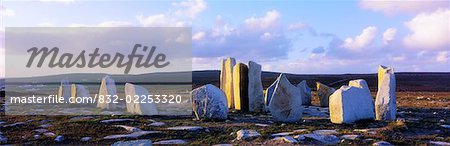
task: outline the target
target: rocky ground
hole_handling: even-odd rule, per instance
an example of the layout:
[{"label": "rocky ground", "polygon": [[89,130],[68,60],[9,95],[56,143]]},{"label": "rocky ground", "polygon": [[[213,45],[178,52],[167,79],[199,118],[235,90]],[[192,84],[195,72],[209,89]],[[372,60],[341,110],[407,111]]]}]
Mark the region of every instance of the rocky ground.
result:
[{"label": "rocky ground", "polygon": [[[6,115],[0,116],[0,144],[111,144],[121,141],[129,143],[135,142],[144,143],[151,141],[155,144],[187,144],[194,145],[205,144],[209,145],[218,144],[235,144],[239,145],[246,144],[281,144],[285,145],[296,144],[346,144],[361,145],[382,144],[383,141],[391,144],[400,145],[433,144],[441,144],[446,145],[450,144],[450,92],[397,92],[398,98],[397,102],[398,108],[397,121],[388,122],[370,121],[361,121],[355,124],[343,125],[332,124],[328,117],[328,108],[322,108],[314,106],[305,107],[303,120],[297,123],[274,123],[269,115],[232,112],[227,121],[195,121],[193,116],[84,116],[14,116]],[[319,104],[314,95],[313,105]]]}]

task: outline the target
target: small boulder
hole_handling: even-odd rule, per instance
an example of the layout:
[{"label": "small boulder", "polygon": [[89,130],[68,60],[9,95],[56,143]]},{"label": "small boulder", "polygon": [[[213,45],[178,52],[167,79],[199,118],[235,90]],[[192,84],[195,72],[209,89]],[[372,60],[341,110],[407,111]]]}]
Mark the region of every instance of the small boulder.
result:
[{"label": "small boulder", "polygon": [[192,107],[195,115],[198,120],[201,119],[205,118],[210,119],[216,119],[223,120],[227,119],[228,113],[227,103],[227,99],[224,93],[218,88],[213,85],[209,84],[207,84],[192,91],[191,94]]},{"label": "small boulder", "polygon": [[323,107],[328,107],[329,105],[329,98],[335,91],[335,89],[327,86],[321,83],[317,82],[316,81],[317,93],[317,94],[319,98],[320,102],[320,106]]},{"label": "small boulder", "polygon": [[57,142],[61,142],[65,140],[65,137],[61,135],[57,136],[54,140]]},{"label": "small boulder", "polygon": [[249,130],[243,129],[238,131],[237,131],[236,135],[237,134],[236,140],[252,140],[256,138],[261,136],[262,135],[255,130]]},{"label": "small boulder", "polygon": [[372,144],[374,146],[394,146],[390,143],[385,141],[379,141]]}]

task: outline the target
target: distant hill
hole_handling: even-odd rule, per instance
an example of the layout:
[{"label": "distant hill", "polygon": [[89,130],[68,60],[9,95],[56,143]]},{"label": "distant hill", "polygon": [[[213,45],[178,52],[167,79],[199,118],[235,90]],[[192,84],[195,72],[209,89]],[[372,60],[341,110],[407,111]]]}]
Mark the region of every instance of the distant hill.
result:
[{"label": "distant hill", "polygon": [[[151,73],[136,75],[109,75],[118,83],[124,83],[128,82],[135,83],[153,83],[157,84],[163,82],[186,84],[191,82],[189,78],[184,78],[192,75],[192,84],[194,88],[207,84],[212,84],[219,86],[220,71],[216,70],[207,70],[205,71],[200,71],[186,72]],[[397,89],[399,91],[422,91],[445,92],[450,92],[450,73],[445,73],[403,72],[401,73],[396,73]],[[348,81],[355,79],[365,79],[368,83],[371,90],[376,92],[377,84],[377,74],[308,74],[304,75],[300,74],[286,74],[290,82],[295,85],[303,80],[307,81],[308,86],[315,89],[315,82],[320,82],[338,89],[342,85],[348,84]],[[47,76],[28,78],[16,78],[6,79],[10,82],[39,83],[54,83],[58,84],[61,80],[66,78],[73,83],[88,84],[99,84],[102,78],[108,74],[88,73],[84,73],[82,74],[70,74]],[[264,88],[266,88],[272,84],[279,75],[281,73],[273,72],[262,72],[262,80]],[[2,85],[4,80],[0,78],[0,85]]]}]

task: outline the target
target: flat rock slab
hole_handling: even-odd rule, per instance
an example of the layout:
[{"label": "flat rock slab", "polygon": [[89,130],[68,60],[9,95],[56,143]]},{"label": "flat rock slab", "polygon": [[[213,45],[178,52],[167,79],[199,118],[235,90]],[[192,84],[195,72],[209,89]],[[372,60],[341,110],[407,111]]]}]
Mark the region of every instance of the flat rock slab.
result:
[{"label": "flat rock slab", "polygon": [[178,126],[174,127],[170,127],[166,129],[168,130],[172,130],[181,131],[197,131],[203,129],[202,127],[196,126]]},{"label": "flat rock slab", "polygon": [[281,137],[277,137],[272,140],[284,142],[291,143],[293,144],[298,143],[298,140],[297,140],[290,136],[285,136]]},{"label": "flat rock slab", "polygon": [[166,124],[163,122],[154,122],[150,124],[148,124],[148,126],[152,126],[157,127],[163,126]]},{"label": "flat rock slab", "polygon": [[249,130],[243,129],[238,131],[237,130],[237,135],[236,140],[252,140],[256,138],[261,136],[262,135],[255,130]]},{"label": "flat rock slab", "polygon": [[77,116],[76,117],[72,117],[72,118],[68,120],[70,121],[83,121],[93,119],[95,118],[92,116]]},{"label": "flat rock slab", "polygon": [[282,132],[280,133],[276,133],[271,135],[271,137],[282,137],[294,134],[294,132]]},{"label": "flat rock slab", "polygon": [[93,138],[91,137],[83,137],[79,140],[85,142],[88,141],[89,141]]},{"label": "flat rock slab", "polygon": [[433,146],[450,146],[450,143],[448,142],[435,141],[431,141],[427,144],[429,144]]},{"label": "flat rock slab", "polygon": [[390,143],[385,141],[379,141],[372,144],[374,146],[394,146]]},{"label": "flat rock slab", "polygon": [[164,140],[152,143],[154,144],[167,145],[183,145],[188,143],[184,140],[178,139],[174,139],[172,140]]},{"label": "flat rock slab", "polygon": [[163,133],[160,131],[137,131],[139,132],[134,132],[129,134],[125,134],[113,135],[107,136],[102,139],[112,139],[127,138],[137,138],[141,136],[150,134]]},{"label": "flat rock slab", "polygon": [[65,140],[65,137],[61,135],[59,136],[57,136],[54,140],[57,142],[61,142]]},{"label": "flat rock slab", "polygon": [[441,127],[450,129],[450,125],[441,125]]},{"label": "flat rock slab", "polygon": [[8,138],[2,135],[0,135],[0,143],[6,143],[8,140]]},{"label": "flat rock slab", "polygon": [[114,125],[114,127],[119,127],[124,129],[130,132],[135,132],[142,131],[142,130],[136,127],[129,126],[123,125]]},{"label": "flat rock slab", "polygon": [[341,138],[339,139],[353,140],[358,139],[356,138],[361,138],[361,136],[359,135],[343,135],[339,137]]},{"label": "flat rock slab", "polygon": [[124,122],[132,122],[136,120],[133,119],[107,119],[109,120],[104,120],[100,121],[100,123],[109,124],[109,123]]},{"label": "flat rock slab", "polygon": [[41,129],[43,128],[34,130],[33,131],[40,133],[48,132],[48,130],[46,129]]},{"label": "flat rock slab", "polygon": [[261,124],[257,123],[259,124],[255,124],[256,126],[263,127],[269,127],[271,125],[265,124]]},{"label": "flat rock slab", "polygon": [[315,134],[324,135],[335,135],[340,134],[335,130],[316,130],[312,132]]},{"label": "flat rock slab", "polygon": [[296,136],[298,140],[305,139],[310,139],[320,142],[321,144],[328,145],[334,145],[339,143],[339,138],[334,135],[328,135],[312,134],[305,134],[297,136]]},{"label": "flat rock slab", "polygon": [[133,140],[131,141],[118,141],[112,144],[112,146],[152,146],[152,141],[150,140]]}]

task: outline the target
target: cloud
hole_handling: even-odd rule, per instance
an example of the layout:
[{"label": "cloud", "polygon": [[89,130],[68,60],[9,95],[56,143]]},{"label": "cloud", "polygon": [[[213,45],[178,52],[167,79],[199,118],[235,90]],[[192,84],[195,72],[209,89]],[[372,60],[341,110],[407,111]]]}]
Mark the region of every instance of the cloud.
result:
[{"label": "cloud", "polygon": [[449,61],[450,56],[448,51],[442,51],[441,53],[440,51],[436,57],[436,61],[440,63],[448,63]]},{"label": "cloud", "polygon": [[133,26],[132,23],[124,21],[104,21],[106,22],[101,22],[97,24],[90,25],[86,24],[80,24],[74,23],[69,25],[69,27],[124,27]]},{"label": "cloud", "polygon": [[447,49],[450,47],[450,40],[449,33],[450,31],[449,26],[450,10],[440,9],[436,11],[431,13],[421,13],[416,16],[411,20],[405,23],[406,27],[412,32],[406,36],[403,40],[404,44],[409,48],[424,49],[434,49],[438,50]]},{"label": "cloud", "polygon": [[392,41],[394,40],[397,33],[397,29],[393,28],[388,28],[383,34],[383,42],[386,46],[387,45]]},{"label": "cloud", "polygon": [[359,50],[364,48],[371,44],[375,37],[377,33],[377,28],[373,26],[369,26],[362,31],[362,33],[354,38],[346,38],[341,46],[341,47],[346,48],[352,50]]},{"label": "cloud", "polygon": [[185,21],[178,20],[177,18],[163,14],[155,14],[157,15],[153,15],[145,17],[146,16],[140,15],[136,16],[136,17],[140,23],[147,27],[183,27],[188,25],[189,23]]},{"label": "cloud", "polygon": [[58,2],[66,4],[69,4],[75,2],[75,0],[38,0],[41,2]]},{"label": "cloud", "polygon": [[300,22],[298,23],[296,23],[288,25],[288,30],[296,30],[303,29],[309,27],[305,24]]},{"label": "cloud", "polygon": [[202,32],[198,32],[193,35],[192,38],[193,41],[198,41],[202,40],[205,36],[206,33],[201,31]]},{"label": "cloud", "polygon": [[178,16],[182,16],[180,17],[186,16],[191,18],[195,18],[198,14],[205,10],[207,7],[206,3],[202,0],[190,0],[186,1],[177,3],[173,3],[174,6],[180,8],[174,13]]},{"label": "cloud", "polygon": [[441,0],[443,1],[438,0],[420,1],[402,1],[398,0],[394,1],[372,0],[362,0],[358,3],[361,8],[370,10],[378,12],[382,12],[387,15],[393,15],[401,13],[409,13],[416,14],[422,12],[433,11],[440,8],[448,8],[448,7],[450,3],[449,1]]},{"label": "cloud", "polygon": [[244,23],[248,28],[263,29],[268,29],[274,27],[277,23],[280,17],[280,13],[278,11],[274,10],[271,10],[266,12],[265,16],[261,17],[253,17],[247,18],[244,22]]},{"label": "cloud", "polygon": [[3,6],[0,6],[0,16],[14,16],[15,14],[15,12],[14,11]]}]

